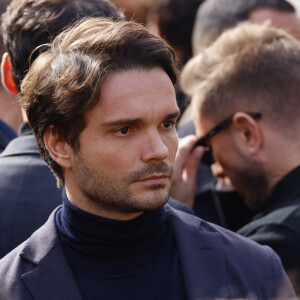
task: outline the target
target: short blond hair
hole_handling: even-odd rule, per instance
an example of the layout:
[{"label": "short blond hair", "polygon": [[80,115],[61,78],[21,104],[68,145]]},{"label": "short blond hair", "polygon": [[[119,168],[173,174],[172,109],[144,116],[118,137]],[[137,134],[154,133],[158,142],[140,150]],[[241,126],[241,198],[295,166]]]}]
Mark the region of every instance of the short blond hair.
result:
[{"label": "short blond hair", "polygon": [[182,73],[181,84],[184,91],[191,96],[202,114],[217,121],[237,111],[255,111],[263,113],[264,118],[276,123],[281,129],[286,124],[299,118],[300,98],[300,42],[282,30],[273,28],[267,24],[257,25],[246,22],[223,33],[215,43],[189,61]]}]

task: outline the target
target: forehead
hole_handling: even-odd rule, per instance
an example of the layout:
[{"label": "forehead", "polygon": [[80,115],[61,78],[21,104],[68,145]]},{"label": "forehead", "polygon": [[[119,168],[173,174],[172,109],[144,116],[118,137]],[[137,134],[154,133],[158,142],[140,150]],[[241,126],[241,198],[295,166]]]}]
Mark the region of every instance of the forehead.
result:
[{"label": "forehead", "polygon": [[250,12],[249,20],[254,23],[263,23],[267,20],[271,21],[272,26],[282,29],[286,31],[300,41],[300,20],[298,16],[294,12],[282,11],[266,7],[259,7]]},{"label": "forehead", "polygon": [[273,26],[281,28],[284,27],[285,23],[287,23],[292,20],[295,16],[296,17],[295,13],[286,11],[283,11],[269,7],[257,7],[250,12],[249,19],[254,23],[263,23],[267,20],[270,20]]},{"label": "forehead", "polygon": [[94,117],[93,115],[101,115],[101,118],[107,122],[112,121],[117,118],[119,119],[126,118],[136,118],[159,117],[162,115],[178,110],[174,87],[168,75],[160,68],[155,68],[148,70],[129,70],[113,73],[108,76],[102,85],[101,90],[101,96],[99,101],[93,109],[87,112],[86,116],[88,119]]}]

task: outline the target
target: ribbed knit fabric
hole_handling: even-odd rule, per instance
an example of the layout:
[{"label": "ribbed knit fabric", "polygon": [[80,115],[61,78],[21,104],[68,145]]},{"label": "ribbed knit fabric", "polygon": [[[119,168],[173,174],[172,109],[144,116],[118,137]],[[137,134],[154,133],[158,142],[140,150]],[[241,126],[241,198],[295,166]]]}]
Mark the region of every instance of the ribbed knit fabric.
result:
[{"label": "ribbed knit fabric", "polygon": [[174,237],[164,208],[149,211],[130,221],[116,221],[90,214],[71,204],[63,191],[63,206],[56,215],[56,222],[62,244],[77,283],[84,299],[146,299],[175,299],[185,299],[185,293],[183,279]]}]

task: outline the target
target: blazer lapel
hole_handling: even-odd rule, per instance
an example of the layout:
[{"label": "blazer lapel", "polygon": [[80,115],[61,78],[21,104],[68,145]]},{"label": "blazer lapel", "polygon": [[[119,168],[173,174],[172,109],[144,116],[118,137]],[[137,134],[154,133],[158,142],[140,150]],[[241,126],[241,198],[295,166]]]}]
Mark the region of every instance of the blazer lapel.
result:
[{"label": "blazer lapel", "polygon": [[34,266],[30,271],[23,274],[21,276],[23,282],[35,300],[62,299],[82,300],[81,295],[65,256],[57,234],[55,223],[55,214],[57,210],[55,210],[51,215],[45,225],[35,232],[29,240],[20,255],[24,259],[31,262]]},{"label": "blazer lapel", "polygon": [[171,222],[173,227],[183,274],[187,295],[187,299],[207,299],[226,298],[228,295],[225,256],[223,249],[224,247],[220,233],[205,231],[201,228],[203,224],[201,219],[176,211],[171,208],[166,206],[166,208],[171,218]]}]

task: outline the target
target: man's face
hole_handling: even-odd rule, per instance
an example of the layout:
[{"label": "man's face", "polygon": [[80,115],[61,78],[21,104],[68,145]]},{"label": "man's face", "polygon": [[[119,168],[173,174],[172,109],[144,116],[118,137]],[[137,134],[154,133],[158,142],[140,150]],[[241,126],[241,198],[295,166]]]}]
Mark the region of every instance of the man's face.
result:
[{"label": "man's face", "polygon": [[110,74],[102,86],[100,101],[89,111],[85,114],[86,126],[80,135],[80,150],[72,155],[72,168],[65,171],[65,178],[67,193],[71,201],[80,208],[109,218],[126,219],[143,211],[160,207],[166,203],[170,192],[173,170],[172,166],[174,161],[178,143],[175,127],[175,122],[179,114],[173,84],[165,72],[160,67],[149,70],[136,70],[126,71]]},{"label": "man's face", "polygon": [[[253,210],[260,210],[266,205],[267,191],[267,178],[260,163],[250,156],[245,155],[245,151],[240,148],[240,144],[238,139],[242,136],[235,131],[234,124],[231,124],[230,126],[217,134],[209,140],[208,144],[212,149],[213,155],[217,164],[219,164],[222,169],[223,173],[227,175],[237,192],[243,196],[246,204]],[[196,113],[194,118],[197,134],[200,137],[204,135],[215,126],[218,124],[207,118]]]}]

